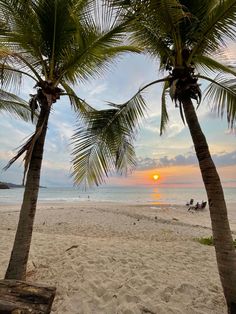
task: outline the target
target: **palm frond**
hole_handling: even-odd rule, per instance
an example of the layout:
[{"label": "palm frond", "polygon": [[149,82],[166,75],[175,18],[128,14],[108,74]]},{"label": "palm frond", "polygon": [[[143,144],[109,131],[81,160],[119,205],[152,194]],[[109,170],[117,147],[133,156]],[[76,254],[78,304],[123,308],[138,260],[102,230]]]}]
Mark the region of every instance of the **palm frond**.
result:
[{"label": "palm frond", "polygon": [[[132,38],[142,46],[150,53],[161,58],[172,58],[172,53],[170,47],[173,44],[176,48],[181,46],[181,38],[177,35],[180,22],[188,18],[188,13],[178,0],[159,1],[150,0],[142,3],[139,1],[130,1],[126,7],[125,5],[127,18],[130,21],[128,29],[131,32]],[[116,0],[113,5],[117,6]]]},{"label": "palm frond", "polygon": [[235,40],[236,36],[235,32],[236,22],[236,0],[224,0],[222,1],[217,1],[217,4],[215,4],[210,12],[208,12],[198,25],[196,30],[194,33],[195,38],[192,39],[195,43],[193,49],[192,55],[205,53],[209,54],[213,53],[220,47],[224,46],[226,42],[227,38]]},{"label": "palm frond", "polygon": [[102,71],[107,69],[109,64],[113,61],[115,56],[118,56],[126,52],[131,52],[138,53],[142,50],[138,48],[130,45],[121,45],[126,29],[126,23],[119,23],[121,24],[116,24],[108,31],[101,31],[99,25],[92,24],[88,26],[84,25],[79,29],[80,35],[77,46],[70,46],[62,52],[65,61],[63,66],[61,69],[60,77],[64,77],[69,82],[75,83],[77,78],[82,81],[90,77],[99,76]]},{"label": "palm frond", "polygon": [[181,118],[184,125],[185,125],[185,117],[183,109],[183,105],[181,101],[179,104],[179,109]]},{"label": "palm frond", "polygon": [[165,132],[166,128],[169,118],[166,105],[166,96],[167,90],[169,86],[169,82],[166,81],[164,84],[162,93],[161,102],[162,102],[161,109],[161,116],[160,131],[160,135],[161,135]]},{"label": "palm frond", "polygon": [[226,114],[228,123],[231,128],[234,128],[235,123],[236,119],[236,78],[228,78],[219,74],[214,80],[208,77],[203,76],[199,76],[199,77],[212,83],[207,87],[206,91],[206,95],[205,97],[210,104],[211,104],[213,109],[218,115],[222,117]]},{"label": "palm frond", "polygon": [[11,67],[10,67],[4,63],[0,63],[0,79],[2,88],[6,89],[10,88],[14,86],[14,88],[20,88],[22,81],[22,73],[19,71],[15,71],[15,69]]},{"label": "palm frond", "polygon": [[45,0],[41,0],[32,6],[38,24],[40,39],[40,50],[42,55],[46,57],[47,61],[49,80],[56,74],[55,70],[60,68],[63,61],[63,56],[62,51],[66,50],[71,45],[73,50],[73,42],[75,39],[78,29],[77,20],[80,18],[74,14],[79,14],[79,9],[82,10],[84,1],[79,1],[67,0],[69,1],[59,0],[49,1]]},{"label": "palm frond", "polygon": [[[120,23],[121,20],[124,20],[122,14],[123,10],[122,6],[111,6],[108,0],[95,0],[91,1],[92,7],[90,4],[90,16],[92,15],[93,16],[94,14],[94,21],[96,25],[98,25],[101,32],[106,32],[113,28]],[[89,21],[91,22],[91,18]]]},{"label": "palm frond", "polygon": [[195,56],[194,57],[194,62],[196,66],[200,70],[202,69],[205,73],[209,73],[209,71],[218,72],[224,72],[236,76],[236,69],[235,69],[231,66],[229,66],[225,65],[210,57],[203,55],[197,55]]},{"label": "palm frond", "polygon": [[[39,81],[43,79],[52,81],[56,86],[62,80],[68,83],[76,83],[78,79],[83,80],[100,74],[103,70],[107,70],[109,64],[113,61],[115,56],[119,56],[127,52],[132,52],[139,53],[141,49],[129,45],[126,41],[127,22],[120,17],[119,10],[109,10],[105,4],[105,0],[102,3],[97,0],[82,0],[78,1],[72,0],[55,0],[51,1],[43,0],[38,1],[22,0],[0,0],[0,7],[2,8],[4,24],[6,23],[8,31],[0,34],[3,44],[14,52],[14,64],[18,63],[16,68],[32,75]],[[24,13],[24,3],[27,7]]]},{"label": "palm frond", "polygon": [[73,109],[79,116],[83,116],[86,117],[89,112],[94,111],[94,108],[91,106],[84,100],[77,96],[75,92],[67,83],[63,82],[61,82],[62,87],[63,87],[66,92],[67,93],[63,93],[62,96],[68,96],[70,100]]},{"label": "palm frond", "polygon": [[73,174],[75,183],[78,184],[84,183],[89,186],[93,184],[100,185],[108,175],[116,170],[123,172],[134,165],[135,161],[134,155],[133,142],[140,119],[144,116],[146,105],[144,100],[139,92],[128,101],[122,105],[114,105],[114,109],[103,110],[99,111],[94,111],[90,113],[90,121],[85,129],[82,127],[78,128],[78,129],[73,137],[74,150],[73,151],[74,158],[73,159]]},{"label": "palm frond", "polygon": [[29,106],[24,100],[13,94],[0,89],[0,111],[7,112],[8,112],[21,119],[22,119],[27,122],[31,120],[31,111]]},{"label": "palm frond", "polygon": [[[3,45],[1,41],[0,52],[0,60],[8,57],[12,55],[12,51],[8,48]],[[1,30],[0,33],[1,35]]]},{"label": "palm frond", "polygon": [[42,55],[40,50],[42,43],[42,39],[37,17],[33,8],[36,3],[29,0],[24,1],[22,0],[17,1],[15,0],[1,0],[0,4],[2,12],[2,19],[5,24],[5,28],[2,34],[2,42],[9,47],[16,53],[19,52],[21,55],[22,51],[29,53],[27,55],[33,57],[37,60],[42,60]]},{"label": "palm frond", "polygon": [[[3,80],[8,81],[8,78],[9,75],[18,79],[19,82],[22,76],[27,76],[37,82],[42,80],[40,74],[38,74],[42,71],[42,67],[39,61],[34,58],[27,53],[17,53],[13,51],[10,51],[9,53],[1,58],[0,69],[1,75]],[[16,81],[12,83],[14,84],[13,85],[18,82]],[[4,76],[5,75],[7,76],[5,79]],[[4,75],[4,70],[6,72]]]},{"label": "palm frond", "polygon": [[164,25],[163,26],[167,32],[172,33],[176,32],[179,23],[183,21],[185,19],[190,17],[189,13],[185,9],[183,5],[182,5],[180,1],[176,0],[159,1],[159,4],[156,0],[151,0],[150,9],[153,10],[158,10],[157,14],[158,14],[160,22],[161,20]]},{"label": "palm frond", "polygon": [[[171,49],[168,46],[168,44],[165,37],[160,31],[155,29],[152,25],[150,25],[147,23],[142,23],[144,24],[139,24],[134,26],[136,31],[134,32],[132,36],[131,42],[135,44],[145,48],[145,52],[146,51],[150,54],[155,57],[159,57],[160,59],[160,67],[166,66],[166,59],[172,59],[173,57]],[[136,23],[134,22],[130,25],[130,29],[132,29],[132,25]]]},{"label": "palm frond", "polygon": [[116,156],[115,164],[115,168],[119,174],[123,175],[124,174],[126,175],[128,172],[133,170],[136,165],[136,157],[135,150],[133,144],[133,142],[130,142],[129,138],[125,137],[124,137],[117,151]]},{"label": "palm frond", "polygon": [[19,67],[19,69],[14,67],[13,65],[11,66],[10,66],[6,63],[0,63],[0,78],[1,86],[5,88],[10,88],[14,87],[15,88],[19,88],[21,87],[22,79],[23,76],[26,76],[37,82],[36,78],[30,74],[20,69],[22,67]]},{"label": "palm frond", "polygon": [[22,146],[17,153],[8,163],[4,168],[3,170],[6,170],[11,167],[12,164],[17,160],[25,153],[24,162],[24,172],[22,184],[23,186],[25,180],[26,174],[29,168],[30,162],[32,155],[33,150],[35,143],[39,137],[43,129],[44,123],[43,121],[43,124],[35,130],[34,134],[27,140],[25,144],[22,145]]}]

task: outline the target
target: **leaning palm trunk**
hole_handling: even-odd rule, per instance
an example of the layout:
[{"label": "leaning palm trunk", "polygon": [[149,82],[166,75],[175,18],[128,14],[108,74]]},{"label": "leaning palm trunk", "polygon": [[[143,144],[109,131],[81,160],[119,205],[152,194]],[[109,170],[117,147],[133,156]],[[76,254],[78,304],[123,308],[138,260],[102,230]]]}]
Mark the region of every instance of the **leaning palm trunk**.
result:
[{"label": "leaning palm trunk", "polygon": [[22,206],[13,248],[5,277],[5,279],[10,279],[25,280],[26,274],[26,270],[32,235],[35,214],[39,188],[40,176],[44,145],[47,129],[48,120],[50,112],[50,107],[45,97],[44,101],[42,103],[38,122],[36,127],[36,131],[42,128],[41,132],[34,145],[30,161],[29,168],[26,179],[24,195]]},{"label": "leaning palm trunk", "polygon": [[228,308],[228,313],[232,314],[236,312],[236,252],[233,244],[233,240],[227,215],[227,210],[222,187],[220,179],[209,151],[207,142],[199,124],[195,110],[191,100],[187,98],[182,101],[186,120],[189,127],[195,148],[196,154],[198,159],[203,180],[206,190],[208,198],[211,221],[218,268],[222,285]]}]

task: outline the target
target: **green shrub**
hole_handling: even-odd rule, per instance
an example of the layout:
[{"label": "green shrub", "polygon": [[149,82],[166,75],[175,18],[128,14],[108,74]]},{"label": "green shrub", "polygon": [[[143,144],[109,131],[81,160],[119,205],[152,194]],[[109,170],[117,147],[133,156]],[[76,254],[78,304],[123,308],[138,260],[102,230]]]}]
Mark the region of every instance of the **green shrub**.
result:
[{"label": "green shrub", "polygon": [[[214,245],[213,241],[213,237],[211,236],[209,237],[205,237],[207,238],[201,237],[202,238],[197,238],[197,240],[200,244],[213,246]],[[234,245],[236,248],[236,238],[234,241]]]},{"label": "green shrub", "polygon": [[212,237],[203,238],[205,237],[197,238],[197,240],[198,242],[204,245],[211,245],[212,247],[213,243],[213,237],[211,236]]}]

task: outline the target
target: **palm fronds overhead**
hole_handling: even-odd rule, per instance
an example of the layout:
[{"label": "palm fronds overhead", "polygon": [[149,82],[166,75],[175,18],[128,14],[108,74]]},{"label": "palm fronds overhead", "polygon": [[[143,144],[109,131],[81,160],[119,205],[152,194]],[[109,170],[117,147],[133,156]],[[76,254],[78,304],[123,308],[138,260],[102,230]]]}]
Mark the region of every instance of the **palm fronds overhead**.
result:
[{"label": "palm fronds overhead", "polygon": [[195,28],[195,31],[192,31],[193,37],[192,39],[194,43],[193,52],[195,54],[206,53],[210,54],[213,53],[220,47],[226,43],[227,38],[234,40],[236,37],[235,31],[236,23],[236,0],[224,0],[222,1],[210,1],[212,7],[210,11],[205,15]]},{"label": "palm fronds overhead", "polygon": [[227,65],[218,61],[217,60],[205,55],[196,55],[194,58],[194,62],[196,67],[199,71],[203,73],[216,72],[216,73],[223,72],[234,75],[236,75],[236,68],[233,67],[229,65]]},{"label": "palm fronds overhead", "polygon": [[88,125],[85,129],[84,127],[78,129],[73,137],[73,142],[74,146],[73,155],[75,156],[73,160],[73,173],[76,184],[84,183],[89,186],[95,183],[97,185],[103,182],[105,177],[106,177],[116,169],[122,173],[126,171],[135,164],[135,157],[133,143],[139,120],[144,116],[146,106],[143,98],[139,92],[132,99],[122,105],[117,105],[113,104],[114,108],[105,110],[91,112]]},{"label": "palm fronds overhead", "polygon": [[[74,147],[73,154],[73,173],[75,184],[79,184],[83,183],[88,186],[95,184],[98,185],[104,182],[105,178],[116,170],[121,173],[125,173],[135,165],[135,154],[133,144],[134,139],[140,123],[146,112],[146,104],[141,92],[153,85],[162,82],[168,82],[169,78],[165,78],[157,80],[145,85],[128,101],[120,105],[109,103],[114,109],[103,110],[99,111],[95,110],[87,113],[85,125],[79,127],[73,137],[73,143]],[[167,122],[167,118],[164,112],[165,123]]]},{"label": "palm fronds overhead", "polygon": [[0,89],[0,112],[8,112],[14,116],[24,120],[25,121],[30,121],[31,119],[31,111],[29,106],[27,102],[17,96],[13,94]]},{"label": "palm fronds overhead", "polygon": [[6,47],[10,47],[13,54],[12,58],[17,59],[21,70],[33,75],[38,80],[42,79],[54,81],[56,79],[55,84],[58,84],[62,78],[66,83],[76,83],[77,79],[84,80],[90,77],[97,75],[107,68],[108,64],[114,60],[114,57],[128,51],[138,52],[141,50],[123,43],[126,37],[125,31],[127,25],[119,16],[116,12],[108,13],[105,5],[101,5],[98,1],[82,0],[84,1],[44,0],[27,2],[27,9],[24,1],[6,0],[1,0],[0,5],[3,10],[3,21],[7,24],[6,31],[0,33],[1,41]]},{"label": "palm fronds overhead", "polygon": [[24,160],[24,173],[22,183],[22,185],[24,185],[26,174],[29,168],[31,158],[33,150],[35,143],[39,137],[42,131],[44,124],[43,124],[38,128],[36,130],[30,138],[26,141],[26,143],[22,145],[22,146],[17,153],[8,163],[4,168],[4,170],[6,170],[17,160],[25,153]]},{"label": "palm fronds overhead", "polygon": [[213,80],[207,77],[201,76],[204,79],[211,82],[211,84],[207,88],[205,97],[210,104],[211,104],[213,109],[218,115],[222,117],[226,114],[227,120],[231,128],[235,127],[236,117],[236,78],[231,76],[231,78],[220,75]]},{"label": "palm fronds overhead", "polygon": [[71,105],[74,111],[80,116],[85,116],[86,118],[86,114],[90,112],[96,110],[91,106],[84,100],[77,96],[74,90],[69,85],[64,82],[61,82],[61,84],[65,91],[66,92],[61,95],[64,96],[68,96],[70,100]]},{"label": "palm fronds overhead", "polygon": [[166,81],[164,84],[162,93],[161,102],[162,102],[161,109],[161,114],[160,131],[160,135],[161,135],[165,132],[167,124],[169,120],[168,111],[167,112],[166,98],[167,90],[169,87],[169,82]]},{"label": "palm fronds overhead", "polygon": [[[36,89],[35,95],[29,95],[32,114],[38,106],[40,112],[43,104],[37,97],[41,94],[50,101],[50,108],[62,96],[69,97],[72,107],[76,113],[76,117],[83,118],[82,123],[87,122],[88,118],[96,111],[75,93],[74,85],[93,77],[100,75],[103,71],[108,69],[108,65],[114,62],[114,58],[128,52],[140,53],[141,49],[130,45],[126,38],[127,21],[123,20],[118,10],[112,10],[105,5],[105,0],[100,1],[96,0],[32,0],[8,0],[0,0],[1,17],[0,32],[0,70],[1,80],[5,90],[9,90],[13,86],[19,85],[22,78],[29,77],[33,79],[33,85]],[[26,149],[21,150],[14,161],[29,149],[26,142]],[[2,108],[6,108],[6,100],[1,93]],[[117,164],[122,165],[122,161],[118,160]],[[34,143],[35,136],[30,140]],[[12,106],[8,110],[16,108]],[[10,100],[13,106],[13,99]]]}]

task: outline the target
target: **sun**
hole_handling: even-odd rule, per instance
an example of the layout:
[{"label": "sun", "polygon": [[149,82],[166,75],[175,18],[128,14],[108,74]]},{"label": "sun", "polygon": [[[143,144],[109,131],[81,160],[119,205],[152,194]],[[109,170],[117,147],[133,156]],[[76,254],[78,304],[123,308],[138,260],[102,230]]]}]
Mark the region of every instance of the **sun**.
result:
[{"label": "sun", "polygon": [[153,176],[153,180],[156,181],[159,179],[159,175],[155,174]]}]

